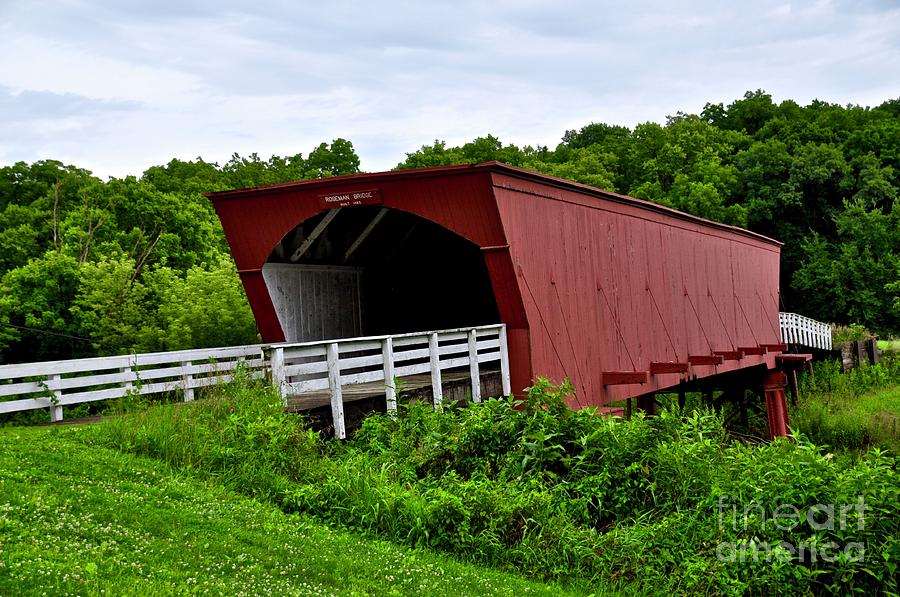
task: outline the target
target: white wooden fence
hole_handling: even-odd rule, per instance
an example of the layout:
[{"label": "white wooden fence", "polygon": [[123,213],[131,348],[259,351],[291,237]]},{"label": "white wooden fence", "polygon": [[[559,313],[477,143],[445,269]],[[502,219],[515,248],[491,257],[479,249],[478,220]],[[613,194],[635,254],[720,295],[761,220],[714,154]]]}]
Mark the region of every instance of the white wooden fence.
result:
[{"label": "white wooden fence", "polygon": [[52,422],[62,420],[64,406],[123,397],[130,392],[142,395],[158,394],[181,391],[186,402],[193,399],[195,389],[232,380],[232,372],[242,362],[252,377],[263,377],[266,366],[261,345],[244,346],[129,355],[7,365],[0,365],[0,400],[0,413],[4,413],[49,408]]},{"label": "white wooden fence", "polygon": [[292,344],[275,344],[264,349],[271,363],[273,381],[287,402],[288,397],[318,392],[329,393],[336,437],[346,438],[343,409],[343,387],[353,385],[374,384],[385,392],[388,412],[395,413],[397,409],[395,379],[430,372],[434,407],[440,409],[442,398],[441,372],[449,369],[469,367],[473,401],[480,401],[480,364],[499,362],[503,394],[510,395],[511,389],[505,324],[467,328]]},{"label": "white wooden fence", "polygon": [[385,392],[389,411],[396,412],[395,379],[430,372],[435,407],[440,407],[442,396],[441,371],[468,367],[472,382],[472,399],[480,401],[480,364],[499,362],[504,395],[511,393],[505,325],[500,325],[292,344],[256,345],[5,365],[0,365],[0,414],[48,408],[52,422],[63,420],[63,407],[82,403],[119,398],[131,393],[146,395],[182,392],[185,401],[193,400],[195,389],[230,381],[240,362],[253,378],[262,378],[271,370],[271,378],[287,402],[289,396],[324,392],[330,395],[337,436],[345,437],[342,391],[345,386],[372,384]]},{"label": "white wooden fence", "polygon": [[826,350],[832,350],[832,330],[830,325],[798,314],[787,312],[780,312],[779,317],[783,343],[792,344]]}]

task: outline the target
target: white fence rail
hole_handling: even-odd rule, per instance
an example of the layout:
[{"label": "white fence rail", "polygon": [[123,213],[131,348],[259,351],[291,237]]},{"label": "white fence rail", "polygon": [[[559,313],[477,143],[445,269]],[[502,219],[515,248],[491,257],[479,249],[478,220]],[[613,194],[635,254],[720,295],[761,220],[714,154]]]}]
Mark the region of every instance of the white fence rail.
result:
[{"label": "white fence rail", "polygon": [[798,314],[783,311],[779,316],[782,339],[785,344],[795,344],[825,350],[832,350],[832,330],[830,325]]},{"label": "white fence rail", "polygon": [[372,383],[383,384],[389,413],[397,412],[395,379],[418,374],[430,373],[435,408],[440,408],[442,397],[441,371],[469,366],[473,401],[480,401],[480,364],[499,362],[504,396],[511,394],[508,355],[505,324],[485,326],[384,336],[378,336],[305,343],[272,345],[264,349],[271,363],[273,380],[287,403],[288,397],[316,392],[327,392],[330,397],[336,437],[346,437],[344,421],[342,391],[344,386]]},{"label": "white fence rail", "polygon": [[63,420],[63,407],[88,402],[120,398],[130,392],[142,395],[160,394],[181,391],[186,402],[193,399],[195,389],[232,380],[234,369],[242,362],[253,377],[263,377],[267,364],[263,357],[261,345],[153,353],[7,365],[0,365],[0,401],[0,413],[4,413],[49,408],[52,421]]},{"label": "white fence rail", "polygon": [[440,407],[442,396],[441,371],[468,367],[472,382],[472,399],[480,402],[480,364],[499,363],[503,393],[508,396],[511,392],[505,325],[499,324],[469,328],[291,344],[242,346],[5,365],[0,365],[0,414],[49,408],[51,421],[62,421],[64,406],[124,397],[128,393],[146,395],[182,392],[185,401],[193,400],[195,389],[230,381],[240,362],[255,379],[265,376],[271,367],[271,378],[284,397],[320,392],[330,395],[336,433],[341,438],[346,436],[343,413],[342,389],[346,386],[380,382],[384,387],[389,412],[396,412],[395,379],[430,372],[435,408]]}]

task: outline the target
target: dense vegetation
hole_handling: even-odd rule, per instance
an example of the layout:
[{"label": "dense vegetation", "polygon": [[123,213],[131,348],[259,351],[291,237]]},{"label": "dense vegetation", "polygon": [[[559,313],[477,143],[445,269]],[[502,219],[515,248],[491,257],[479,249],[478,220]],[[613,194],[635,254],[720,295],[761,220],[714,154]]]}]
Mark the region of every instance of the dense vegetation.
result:
[{"label": "dense vegetation", "polygon": [[800,429],[816,443],[849,450],[863,450],[876,447],[900,454],[900,350],[886,352],[880,363],[874,366],[863,366],[841,374],[839,361],[827,361],[815,362],[814,374],[801,377],[800,403],[792,408],[790,414],[793,427]]},{"label": "dense vegetation", "polygon": [[[397,543],[449,552],[461,558],[563,582],[574,589],[613,586],[629,593],[716,594],[897,593],[897,562],[900,555],[900,486],[896,457],[876,449],[860,454],[829,451],[801,437],[758,446],[729,441],[719,414],[701,409],[683,413],[668,409],[656,418],[637,417],[629,422],[598,417],[589,410],[573,412],[562,404],[567,390],[540,381],[521,405],[498,399],[435,413],[426,403],[407,406],[396,420],[386,415],[372,415],[348,443],[324,442],[298,416],[285,413],[277,394],[242,382],[226,387],[222,395],[185,406],[161,406],[108,420],[94,430],[90,440],[165,462],[279,506],[363,534],[388,538]],[[775,513],[794,513],[792,518],[773,519]]]},{"label": "dense vegetation", "polygon": [[359,161],[348,141],[337,140],[330,145],[321,144],[305,158],[301,155],[262,161],[255,154],[246,159],[236,155],[223,166],[174,160],[167,165],[148,169],[140,179],[131,177],[103,182],[80,169],[51,161],[0,167],[0,362],[66,358],[121,352],[125,350],[146,351],[252,343],[257,337],[255,324],[215,213],[201,192],[357,172]]},{"label": "dense vegetation", "polygon": [[[883,334],[900,332],[900,179],[900,99],[871,108],[814,102],[804,107],[790,100],[775,105],[770,96],[758,90],[726,106],[708,104],[699,115],[677,114],[661,124],[645,123],[632,128],[596,123],[566,133],[556,149],[508,146],[489,135],[455,148],[438,141],[408,155],[401,168],[496,160],[647,199],[716,220],[747,227],[785,242],[782,259],[784,307],[822,320],[862,324]],[[176,160],[150,168],[140,177],[101,181],[86,171],[51,160],[0,168],[0,362],[74,357],[134,350],[160,350],[252,342],[257,333],[215,215],[201,192],[358,172],[360,162],[350,142],[341,139],[316,147],[308,156],[234,157],[224,165]]]},{"label": "dense vegetation", "polygon": [[563,595],[566,591],[501,572],[455,561],[439,554],[412,550],[332,529],[307,517],[293,516],[214,484],[188,477],[156,461],[93,445],[87,428],[8,428],[0,430],[0,594],[5,595],[401,595]]}]

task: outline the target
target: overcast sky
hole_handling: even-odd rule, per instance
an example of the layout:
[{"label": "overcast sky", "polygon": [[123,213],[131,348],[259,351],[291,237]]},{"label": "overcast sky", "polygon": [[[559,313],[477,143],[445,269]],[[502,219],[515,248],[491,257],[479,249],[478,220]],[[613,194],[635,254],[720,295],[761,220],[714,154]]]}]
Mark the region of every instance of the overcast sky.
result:
[{"label": "overcast sky", "polygon": [[565,130],[600,121],[631,126],[681,111],[698,113],[707,101],[729,103],[749,89],[765,88],[777,100],[791,98],[805,104],[813,99],[873,106],[900,95],[900,0],[738,1],[731,0],[586,2],[490,1],[377,2],[232,0],[54,1],[0,0],[0,165],[51,158],[84,167],[101,176],[135,174],[175,157],[223,162],[234,152],[264,156],[306,154],[317,144],[340,136],[352,140],[366,171],[390,169],[412,151],[439,138],[454,146],[491,132],[507,143],[556,146]]}]

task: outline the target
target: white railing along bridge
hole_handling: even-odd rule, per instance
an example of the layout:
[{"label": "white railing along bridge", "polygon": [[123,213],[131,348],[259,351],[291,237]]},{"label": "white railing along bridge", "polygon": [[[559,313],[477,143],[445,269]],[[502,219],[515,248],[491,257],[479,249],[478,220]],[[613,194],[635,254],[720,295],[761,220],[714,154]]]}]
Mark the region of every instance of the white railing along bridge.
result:
[{"label": "white railing along bridge", "polygon": [[185,401],[193,400],[195,389],[230,381],[238,367],[242,367],[254,378],[269,377],[285,399],[324,394],[331,405],[336,436],[346,437],[343,413],[344,392],[349,388],[367,386],[370,391],[386,395],[388,412],[396,411],[397,393],[395,381],[425,373],[430,374],[433,402],[438,409],[442,399],[442,374],[468,366],[473,401],[481,401],[481,366],[490,364],[500,369],[503,395],[511,393],[505,325],[499,324],[456,329],[290,344],[256,345],[5,365],[0,365],[0,414],[49,408],[51,421],[63,420],[63,407],[90,402],[120,398],[129,394],[156,395],[181,392]]},{"label": "white railing along bridge", "polygon": [[832,330],[831,325],[795,313],[781,312],[779,316],[782,339],[785,344],[795,345],[824,350],[832,350]]},{"label": "white railing along bridge", "polygon": [[[443,395],[442,375],[448,371],[468,367],[473,401],[481,401],[481,364],[499,368],[503,395],[511,394],[508,353],[505,324],[455,329],[311,342],[217,348],[5,365],[0,365],[0,414],[47,408],[52,421],[63,420],[63,407],[90,402],[119,398],[129,394],[154,395],[181,392],[185,401],[193,400],[195,389],[230,381],[236,368],[242,367],[254,378],[268,377],[281,393],[287,406],[290,398],[316,396],[331,404],[336,436],[346,436],[343,412],[344,392],[362,389],[385,395],[389,413],[396,410],[397,388],[394,381],[429,373],[434,406],[440,408]],[[827,350],[832,347],[830,325],[792,313],[780,313],[781,335],[785,343]]]}]

